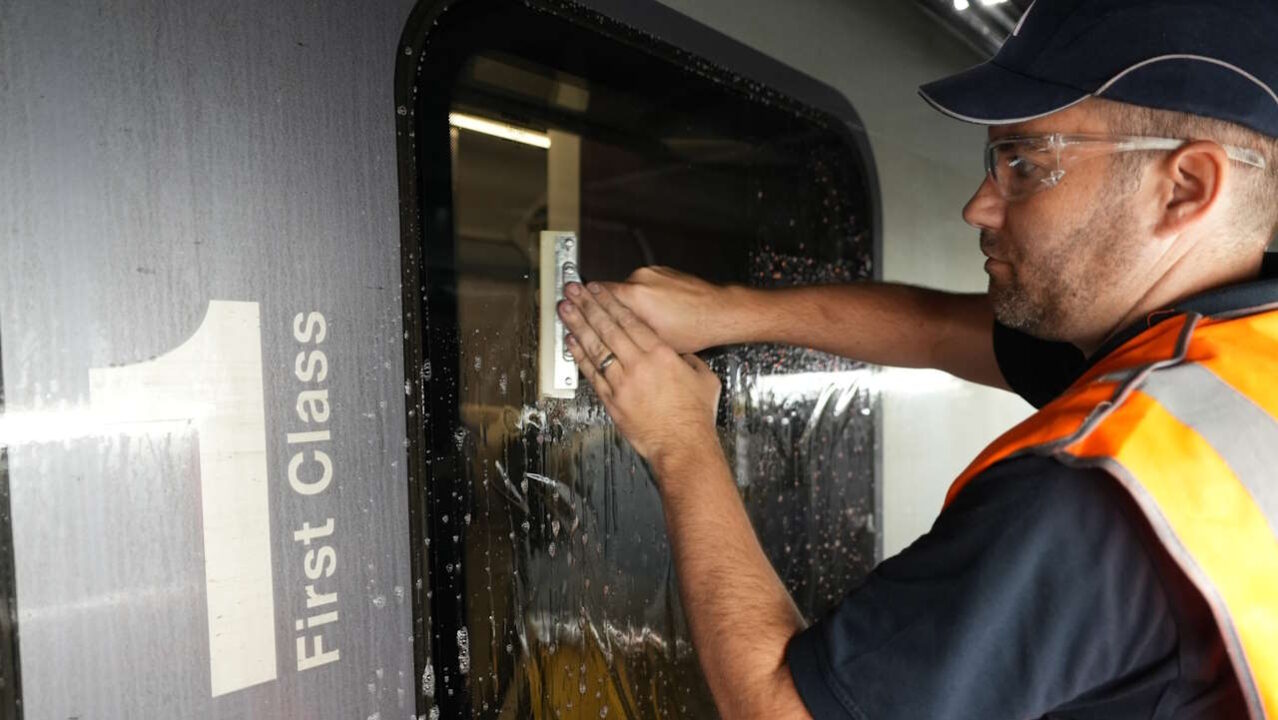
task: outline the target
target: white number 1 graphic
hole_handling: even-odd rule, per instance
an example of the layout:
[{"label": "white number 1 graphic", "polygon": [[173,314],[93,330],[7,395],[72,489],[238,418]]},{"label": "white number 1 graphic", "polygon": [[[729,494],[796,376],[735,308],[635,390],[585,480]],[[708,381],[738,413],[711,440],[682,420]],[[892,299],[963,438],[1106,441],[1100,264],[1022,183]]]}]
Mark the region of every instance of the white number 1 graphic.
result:
[{"label": "white number 1 graphic", "polygon": [[194,334],[177,348],[155,359],[123,367],[89,369],[90,395],[94,408],[142,422],[185,421],[192,424],[198,436],[210,663],[211,694],[216,697],[277,678],[263,377],[259,303],[235,302],[211,300],[204,319]]}]

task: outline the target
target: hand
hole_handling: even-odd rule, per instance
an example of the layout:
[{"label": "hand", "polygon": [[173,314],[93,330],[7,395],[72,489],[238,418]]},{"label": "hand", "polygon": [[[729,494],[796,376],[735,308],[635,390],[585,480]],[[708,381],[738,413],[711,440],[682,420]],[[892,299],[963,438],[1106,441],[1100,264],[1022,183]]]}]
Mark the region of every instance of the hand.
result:
[{"label": "hand", "polygon": [[[721,383],[704,361],[692,354],[680,355],[601,283],[591,283],[588,290],[573,282],[565,288],[567,299],[557,308],[570,332],[568,346],[585,377],[590,382],[620,431],[642,457],[658,467],[668,460],[707,451],[707,447],[719,452],[715,422]],[[601,372],[598,367],[611,353],[616,358]]]},{"label": "hand", "polygon": [[723,331],[732,325],[727,313],[739,304],[729,300],[730,288],[715,285],[691,275],[667,267],[654,266],[641,268],[632,273],[625,283],[601,283],[644,322],[652,328],[661,339],[679,353],[692,353],[728,342],[728,338]]}]

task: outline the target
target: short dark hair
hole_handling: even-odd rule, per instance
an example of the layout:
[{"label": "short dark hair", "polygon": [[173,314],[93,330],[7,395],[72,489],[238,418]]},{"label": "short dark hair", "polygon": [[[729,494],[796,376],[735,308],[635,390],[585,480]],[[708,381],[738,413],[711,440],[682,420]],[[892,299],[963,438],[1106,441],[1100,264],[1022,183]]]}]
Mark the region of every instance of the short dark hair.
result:
[{"label": "short dark hair", "polygon": [[[1268,243],[1278,242],[1278,139],[1234,123],[1182,112],[1163,110],[1094,98],[1097,109],[1107,121],[1110,132],[1115,134],[1213,140],[1220,143],[1255,150],[1265,158],[1267,169],[1240,168],[1240,196],[1237,202],[1236,229],[1245,236],[1238,239],[1251,245],[1251,238],[1265,238]],[[1147,153],[1129,153],[1116,156],[1119,167],[1133,173],[1145,167],[1149,160]]]}]

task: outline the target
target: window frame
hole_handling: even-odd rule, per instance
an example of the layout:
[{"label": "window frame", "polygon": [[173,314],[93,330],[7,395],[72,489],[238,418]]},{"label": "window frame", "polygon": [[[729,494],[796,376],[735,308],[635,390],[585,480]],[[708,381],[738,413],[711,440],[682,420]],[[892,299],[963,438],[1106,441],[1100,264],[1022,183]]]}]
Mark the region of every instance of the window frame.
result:
[{"label": "window frame", "polygon": [[[451,169],[447,154],[447,110],[434,116],[419,110],[431,100],[423,76],[430,60],[429,41],[441,16],[458,5],[506,0],[420,0],[408,18],[396,52],[395,99],[399,191],[406,389],[408,490],[416,708],[422,713],[428,706],[424,683],[428,661],[433,663],[436,686],[433,701],[444,717],[474,717],[467,692],[451,693],[439,686],[441,667],[457,668],[459,650],[450,637],[436,636],[433,618],[465,618],[465,574],[441,572],[447,560],[427,546],[428,539],[445,535],[429,512],[434,490],[460,477],[460,468],[448,468],[448,458],[430,458],[430,450],[452,443],[450,424],[426,422],[429,417],[442,417],[457,408],[456,387],[460,377],[456,344],[440,348],[427,334],[456,338],[457,303],[428,302],[422,288],[453,283],[453,247],[428,246],[427,237],[453,237]],[[519,3],[548,12],[616,42],[635,47],[672,65],[698,68],[698,72],[745,97],[758,95],[840,138],[861,161],[859,181],[868,195],[868,228],[872,250],[872,280],[882,280],[882,200],[873,153],[862,120],[848,99],[837,90],[654,0],[523,0]],[[882,518],[882,429],[880,399],[875,397],[872,410],[874,434],[873,514]],[[882,532],[875,532],[874,563],[882,559]],[[434,157],[434,163],[419,162],[422,156]]]}]

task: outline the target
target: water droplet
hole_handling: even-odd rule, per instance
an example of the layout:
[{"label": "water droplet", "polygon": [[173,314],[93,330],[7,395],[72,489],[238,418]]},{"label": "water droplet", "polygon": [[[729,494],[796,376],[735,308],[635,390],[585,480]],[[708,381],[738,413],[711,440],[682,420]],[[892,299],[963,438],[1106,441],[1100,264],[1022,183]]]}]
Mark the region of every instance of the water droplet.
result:
[{"label": "water droplet", "polygon": [[379,609],[385,607],[386,603],[386,599],[384,595],[376,595],[371,601],[374,606]]},{"label": "water droplet", "polygon": [[397,113],[401,116],[406,116],[408,111],[406,106],[400,105],[397,109]]},{"label": "water droplet", "polygon": [[468,673],[470,668],[469,642],[467,629],[464,627],[457,630],[456,637],[458,648],[458,658],[459,672],[464,675]]},{"label": "water droplet", "polygon": [[435,695],[435,676],[432,664],[428,662],[424,670],[422,680],[422,689],[425,697],[433,699]]}]

